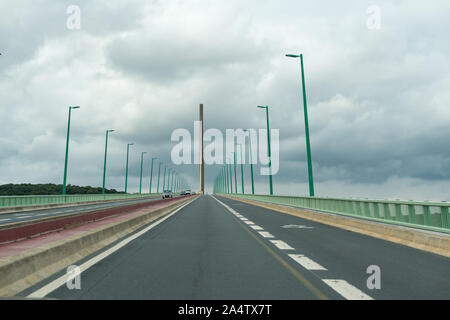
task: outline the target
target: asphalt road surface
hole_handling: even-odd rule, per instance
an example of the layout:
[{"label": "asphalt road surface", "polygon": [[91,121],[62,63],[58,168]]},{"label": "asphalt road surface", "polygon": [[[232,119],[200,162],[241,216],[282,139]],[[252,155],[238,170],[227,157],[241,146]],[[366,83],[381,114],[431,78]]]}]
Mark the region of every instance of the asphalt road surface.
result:
[{"label": "asphalt road surface", "polygon": [[289,215],[228,199],[210,196],[201,196],[171,215],[133,234],[131,238],[117,242],[78,263],[82,271],[80,278],[81,289],[68,289],[66,282],[67,276],[62,272],[24,292],[20,296],[44,297],[62,299],[234,299],[254,300],[268,299],[450,299],[450,259],[397,244],[313,222]]},{"label": "asphalt road surface", "polygon": [[61,215],[81,213],[88,211],[112,208],[120,206],[129,205],[153,201],[162,199],[160,197],[157,197],[149,199],[127,200],[110,202],[83,204],[83,205],[43,209],[8,213],[0,214],[0,226],[15,223],[25,222],[50,217],[56,217]]}]

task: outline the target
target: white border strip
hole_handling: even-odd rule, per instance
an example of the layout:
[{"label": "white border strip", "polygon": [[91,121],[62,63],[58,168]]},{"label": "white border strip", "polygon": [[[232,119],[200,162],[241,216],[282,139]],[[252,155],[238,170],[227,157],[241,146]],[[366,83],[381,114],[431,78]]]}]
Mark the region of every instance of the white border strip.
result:
[{"label": "white border strip", "polygon": [[289,258],[290,257],[295,261],[306,269],[309,270],[328,270],[322,266],[309,258],[303,255],[299,254],[289,254]]},{"label": "white border strip", "polygon": [[325,283],[341,295],[348,300],[375,300],[357,288],[353,286],[346,281],[345,280],[327,279],[322,279]]}]

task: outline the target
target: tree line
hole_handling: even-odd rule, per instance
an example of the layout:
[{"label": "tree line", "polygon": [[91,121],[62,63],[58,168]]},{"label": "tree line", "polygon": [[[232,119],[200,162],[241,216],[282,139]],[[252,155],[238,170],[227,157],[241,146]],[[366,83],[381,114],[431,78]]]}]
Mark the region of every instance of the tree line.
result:
[{"label": "tree line", "polygon": [[[62,184],[59,185],[55,184],[6,184],[4,185],[0,185],[0,196],[27,195],[61,195],[63,188]],[[102,187],[81,186],[71,185],[70,184],[66,186],[66,194],[102,194]],[[105,189],[105,193],[111,194],[122,193],[124,192],[119,192],[115,189]]]}]

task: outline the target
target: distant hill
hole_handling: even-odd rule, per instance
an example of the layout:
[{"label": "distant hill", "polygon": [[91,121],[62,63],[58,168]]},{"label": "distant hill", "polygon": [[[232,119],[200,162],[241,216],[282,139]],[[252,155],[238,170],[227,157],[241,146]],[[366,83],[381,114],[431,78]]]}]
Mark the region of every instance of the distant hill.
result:
[{"label": "distant hill", "polygon": [[[0,196],[25,195],[61,195],[62,193],[63,186],[54,184],[7,184],[3,185],[0,185]],[[83,186],[67,185],[66,188],[66,194],[102,194],[102,188],[100,187]],[[105,193],[111,194],[120,193],[124,193],[118,191],[114,189],[105,189]]]}]

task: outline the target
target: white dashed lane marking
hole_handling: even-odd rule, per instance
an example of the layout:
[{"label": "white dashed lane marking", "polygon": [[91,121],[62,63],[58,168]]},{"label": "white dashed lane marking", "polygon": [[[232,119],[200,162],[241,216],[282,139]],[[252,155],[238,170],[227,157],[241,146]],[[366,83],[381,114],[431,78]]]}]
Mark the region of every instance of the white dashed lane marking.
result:
[{"label": "white dashed lane marking", "polygon": [[350,300],[373,300],[373,298],[369,296],[357,288],[353,286],[346,281],[345,280],[327,279],[323,279],[324,282],[333,289],[345,298],[345,299]]},{"label": "white dashed lane marking", "polygon": [[[320,279],[326,284],[343,297],[348,300],[372,300],[374,299],[363,292],[346,281],[337,279]],[[309,258],[301,254],[288,254],[288,256],[309,271],[327,271],[327,269]],[[275,238],[271,233],[265,231],[262,227],[255,225],[245,217],[241,215],[219,200],[214,197],[214,199],[222,205],[229,211],[252,228],[252,229],[257,230],[260,235],[265,238]],[[268,240],[281,250],[295,250],[295,249],[282,240]],[[314,229],[311,227],[300,225],[286,225],[281,227],[283,228]]]},{"label": "white dashed lane marking", "polygon": [[265,238],[274,238],[274,236],[268,232],[263,231],[259,231],[259,234]]},{"label": "white dashed lane marking", "polygon": [[19,217],[16,218],[18,219],[30,218],[32,216],[21,216]]},{"label": "white dashed lane marking", "polygon": [[270,240],[270,242],[274,244],[277,247],[282,250],[295,250],[294,248],[289,245],[285,242],[281,240]]},{"label": "white dashed lane marking", "polygon": [[303,255],[297,254],[289,254],[289,258],[290,257],[306,269],[309,270],[328,270],[322,266],[314,261]]},{"label": "white dashed lane marking", "polygon": [[7,218],[9,219],[0,219],[0,222],[4,221],[8,221],[12,219]]}]

